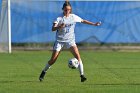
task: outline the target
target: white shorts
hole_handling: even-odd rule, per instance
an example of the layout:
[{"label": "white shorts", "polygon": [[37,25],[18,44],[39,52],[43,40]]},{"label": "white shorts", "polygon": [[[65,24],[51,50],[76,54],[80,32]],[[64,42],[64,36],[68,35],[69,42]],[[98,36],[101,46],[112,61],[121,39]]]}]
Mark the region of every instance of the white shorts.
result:
[{"label": "white shorts", "polygon": [[71,42],[63,42],[55,41],[53,48],[53,50],[59,51],[65,46],[67,48],[69,48],[73,46],[77,46],[76,45],[75,41]]}]

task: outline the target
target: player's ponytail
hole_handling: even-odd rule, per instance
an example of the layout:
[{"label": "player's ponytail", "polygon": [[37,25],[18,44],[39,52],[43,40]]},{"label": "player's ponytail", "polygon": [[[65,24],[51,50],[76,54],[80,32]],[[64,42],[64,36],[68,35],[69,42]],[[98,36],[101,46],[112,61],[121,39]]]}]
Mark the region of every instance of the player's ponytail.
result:
[{"label": "player's ponytail", "polygon": [[62,9],[63,11],[66,6],[70,6],[71,8],[71,14],[72,12],[72,7],[69,1],[67,0],[66,0],[64,4],[63,5]]}]

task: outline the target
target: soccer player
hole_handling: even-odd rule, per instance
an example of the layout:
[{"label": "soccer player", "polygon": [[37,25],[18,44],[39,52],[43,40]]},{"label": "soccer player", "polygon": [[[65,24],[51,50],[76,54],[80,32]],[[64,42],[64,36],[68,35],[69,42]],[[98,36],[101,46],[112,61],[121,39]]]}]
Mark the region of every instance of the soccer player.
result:
[{"label": "soccer player", "polygon": [[40,75],[39,80],[41,81],[43,80],[46,73],[50,67],[54,64],[58,57],[62,48],[65,46],[70,49],[71,52],[75,58],[79,61],[79,65],[78,68],[80,73],[81,81],[82,82],[86,81],[87,79],[84,75],[83,63],[82,62],[77,46],[75,42],[75,37],[74,30],[76,22],[79,22],[95,26],[98,26],[102,24],[99,22],[95,23],[85,20],[74,14],[72,14],[72,8],[70,2],[66,1],[64,2],[66,3],[64,3],[62,8],[63,12],[63,14],[58,17],[54,22],[52,27],[52,31],[57,31],[56,34],[56,40],[54,44],[52,55],[50,59],[43,70],[42,71]]}]

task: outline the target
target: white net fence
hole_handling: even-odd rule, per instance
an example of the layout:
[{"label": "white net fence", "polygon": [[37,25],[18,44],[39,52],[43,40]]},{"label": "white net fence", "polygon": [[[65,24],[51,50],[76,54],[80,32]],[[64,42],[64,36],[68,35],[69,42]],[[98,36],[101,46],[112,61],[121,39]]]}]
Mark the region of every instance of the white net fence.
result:
[{"label": "white net fence", "polygon": [[9,47],[9,35],[8,32],[9,34],[8,29],[8,10],[7,12],[8,8],[7,0],[3,0],[2,3],[1,7],[0,20],[0,52],[8,52],[9,50],[8,51]]}]

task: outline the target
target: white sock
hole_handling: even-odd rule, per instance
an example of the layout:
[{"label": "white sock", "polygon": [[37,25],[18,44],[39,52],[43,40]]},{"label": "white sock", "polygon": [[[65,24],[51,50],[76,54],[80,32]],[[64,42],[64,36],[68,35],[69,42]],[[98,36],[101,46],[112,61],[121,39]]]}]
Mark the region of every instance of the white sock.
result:
[{"label": "white sock", "polygon": [[52,66],[47,63],[44,69],[44,72],[47,72],[48,68],[49,70],[50,68]]},{"label": "white sock", "polygon": [[84,72],[83,65],[82,61],[79,61],[79,66],[78,67],[80,74],[80,75],[84,75]]}]

